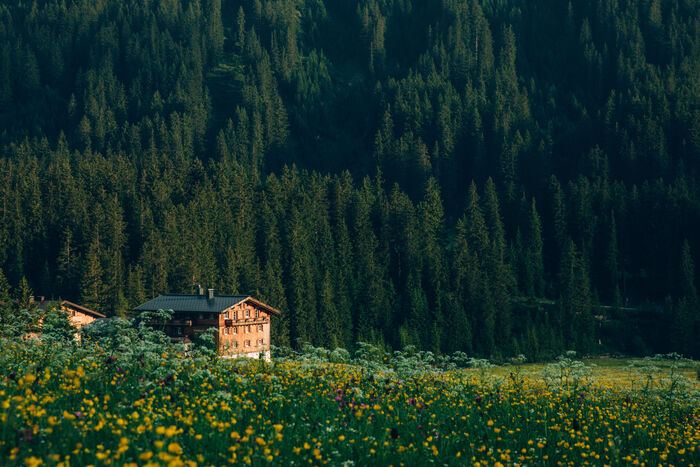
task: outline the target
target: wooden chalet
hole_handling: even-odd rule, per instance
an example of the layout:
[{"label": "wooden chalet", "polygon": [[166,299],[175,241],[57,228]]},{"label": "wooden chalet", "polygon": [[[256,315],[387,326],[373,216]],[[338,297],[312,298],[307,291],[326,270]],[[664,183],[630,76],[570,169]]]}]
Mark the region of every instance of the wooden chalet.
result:
[{"label": "wooden chalet", "polygon": [[[36,310],[40,312],[44,312],[50,307],[54,307],[59,310],[66,312],[72,325],[79,331],[84,326],[91,323],[97,319],[106,318],[106,316],[100,313],[88,308],[66,300],[45,300],[43,296],[38,301],[33,298],[31,300],[36,306]],[[30,333],[25,337],[37,337],[36,333]],[[75,334],[75,340],[80,340],[80,334],[79,332]],[[39,320],[39,326],[43,325],[43,318]]]},{"label": "wooden chalet", "polygon": [[194,295],[174,294],[161,295],[135,308],[135,312],[170,310],[174,312],[172,319],[165,323],[165,331],[167,335],[176,340],[187,343],[192,341],[195,337],[211,328],[217,328],[216,342],[219,353],[225,356],[243,356],[256,358],[262,355],[269,360],[271,324],[270,315],[279,315],[280,311],[255,299],[248,295],[215,295],[211,288],[205,292],[200,286],[199,293]]}]

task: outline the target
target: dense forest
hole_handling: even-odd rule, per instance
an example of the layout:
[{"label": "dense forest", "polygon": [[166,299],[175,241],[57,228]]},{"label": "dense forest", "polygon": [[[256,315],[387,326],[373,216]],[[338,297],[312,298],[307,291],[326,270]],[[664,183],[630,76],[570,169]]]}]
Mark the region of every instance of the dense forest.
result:
[{"label": "dense forest", "polygon": [[439,352],[459,351],[497,358],[519,353],[542,359],[562,350],[647,352],[675,351],[700,357],[700,308],[694,264],[700,245],[700,0],[434,0],[238,0],[4,0],[0,12],[0,301],[25,293],[66,298],[110,314],[128,314],[132,307],[162,292],[191,293],[197,284],[216,287],[217,293],[249,293],[284,311],[272,332],[277,344],[310,343],[332,347],[367,341],[393,347],[412,345]]}]

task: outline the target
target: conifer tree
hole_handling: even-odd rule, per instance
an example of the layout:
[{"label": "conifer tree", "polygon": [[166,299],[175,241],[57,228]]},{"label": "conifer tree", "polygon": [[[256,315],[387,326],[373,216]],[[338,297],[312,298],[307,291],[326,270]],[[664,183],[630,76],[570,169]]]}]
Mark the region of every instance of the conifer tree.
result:
[{"label": "conifer tree", "polygon": [[698,347],[696,340],[700,316],[698,309],[699,303],[695,279],[694,263],[688,241],[685,239],[682,246],[679,269],[679,277],[678,298],[672,306],[669,341],[674,343],[675,350],[687,356],[697,355]]},{"label": "conifer tree", "polygon": [[81,282],[81,304],[86,307],[101,312],[106,301],[105,293],[107,289],[103,281],[103,268],[101,262],[101,245],[99,233],[95,232],[84,259],[83,270],[83,274]]},{"label": "conifer tree", "polygon": [[604,262],[607,285],[609,296],[617,305],[620,300],[619,295],[620,293],[618,281],[619,268],[618,263],[618,258],[619,256],[617,227],[614,211],[611,213],[610,230],[606,254]]},{"label": "conifer tree", "polygon": [[9,284],[1,268],[0,270],[0,301],[5,303],[7,305],[11,297],[11,289]]},{"label": "conifer tree", "polygon": [[525,259],[526,281],[524,289],[528,296],[542,297],[544,294],[544,270],[542,253],[543,245],[541,234],[541,228],[540,219],[536,207],[534,197],[530,205],[525,238]]},{"label": "conifer tree", "polygon": [[20,282],[19,286],[15,290],[14,298],[20,308],[27,310],[32,308],[35,306],[32,302],[33,296],[33,292],[26,278],[27,277],[23,277]]}]

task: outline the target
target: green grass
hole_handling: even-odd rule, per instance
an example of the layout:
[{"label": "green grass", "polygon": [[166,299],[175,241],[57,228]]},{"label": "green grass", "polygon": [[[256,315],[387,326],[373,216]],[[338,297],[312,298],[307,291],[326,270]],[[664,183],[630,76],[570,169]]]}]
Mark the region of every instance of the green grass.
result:
[{"label": "green grass", "polygon": [[[430,355],[413,357],[399,353],[385,357],[367,348],[349,364],[324,361],[322,351],[270,363],[222,360],[203,353],[186,359],[173,348],[161,354],[157,345],[126,348],[116,352],[85,342],[81,348],[53,343],[5,341],[0,354],[0,456],[6,465],[222,465],[233,463],[300,465],[496,465],[500,464],[571,465],[618,465],[633,462],[685,465],[700,462],[700,429],[697,387],[665,368],[655,372],[654,386],[630,385],[626,366],[605,361],[594,370],[571,358],[553,364],[490,368],[483,362],[471,361],[477,368],[447,370],[424,364]],[[348,359],[349,353],[336,352],[332,358]],[[647,373],[639,372],[639,381],[645,381]]]}]

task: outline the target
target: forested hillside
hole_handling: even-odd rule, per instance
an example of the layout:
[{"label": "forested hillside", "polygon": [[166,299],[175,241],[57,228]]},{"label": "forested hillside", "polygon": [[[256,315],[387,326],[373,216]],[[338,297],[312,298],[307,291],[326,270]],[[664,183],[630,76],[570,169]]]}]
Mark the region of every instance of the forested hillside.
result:
[{"label": "forested hillside", "polygon": [[251,293],[284,312],[273,333],[278,345],[304,340],[320,346],[346,346],[360,340],[495,357],[521,353],[540,359],[572,347],[579,350],[676,351],[699,357],[700,307],[694,263],[700,244],[700,0],[434,0],[200,0],[4,0],[0,6],[0,269],[0,300],[7,300],[10,288],[70,299],[112,315],[165,291],[190,293],[197,284],[216,287],[218,293]]}]

